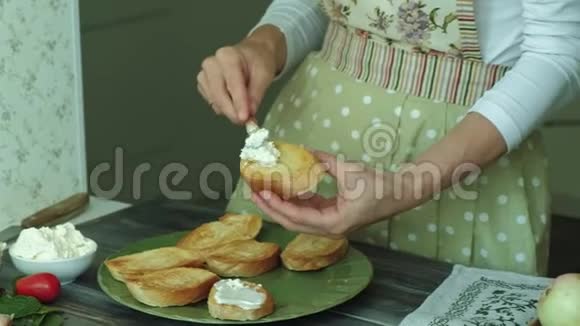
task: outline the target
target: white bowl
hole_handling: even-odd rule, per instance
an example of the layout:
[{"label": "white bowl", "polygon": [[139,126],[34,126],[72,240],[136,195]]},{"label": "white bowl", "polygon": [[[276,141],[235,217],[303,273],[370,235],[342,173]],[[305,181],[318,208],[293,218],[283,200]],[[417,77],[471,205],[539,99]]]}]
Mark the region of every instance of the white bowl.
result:
[{"label": "white bowl", "polygon": [[82,256],[73,258],[53,260],[49,261],[37,261],[20,257],[13,255],[12,250],[10,246],[9,253],[15,268],[24,274],[29,275],[40,273],[50,273],[56,276],[60,281],[62,286],[73,282],[89,268],[94,260],[97,249],[97,246],[95,242],[94,250]]}]

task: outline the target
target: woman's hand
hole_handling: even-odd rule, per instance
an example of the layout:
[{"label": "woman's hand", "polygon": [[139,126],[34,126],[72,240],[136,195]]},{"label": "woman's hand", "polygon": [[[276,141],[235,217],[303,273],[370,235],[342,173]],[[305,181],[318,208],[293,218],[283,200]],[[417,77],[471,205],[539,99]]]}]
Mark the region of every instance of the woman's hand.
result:
[{"label": "woman's hand", "polygon": [[197,76],[198,90],[217,115],[224,115],[232,122],[236,124],[243,124],[255,114],[268,88],[276,76],[282,69],[285,61],[286,47],[284,36],[277,28],[268,25],[258,29],[251,35],[235,46],[229,46],[218,49],[214,55],[207,58],[203,61],[201,70]]},{"label": "woman's hand", "polygon": [[324,198],[316,194],[309,194],[305,197],[288,201],[284,201],[278,196],[270,192],[264,192],[257,194],[252,194],[252,199],[260,209],[285,228],[292,231],[334,237],[344,236],[358,229],[394,215],[405,209],[411,208],[418,203],[407,200],[408,196],[397,197],[397,193],[402,194],[406,193],[405,189],[397,190],[397,177],[393,173],[371,169],[361,163],[350,163],[342,161],[336,157],[326,153],[314,152],[321,162],[327,166],[328,171],[337,181],[338,192],[336,198]]}]

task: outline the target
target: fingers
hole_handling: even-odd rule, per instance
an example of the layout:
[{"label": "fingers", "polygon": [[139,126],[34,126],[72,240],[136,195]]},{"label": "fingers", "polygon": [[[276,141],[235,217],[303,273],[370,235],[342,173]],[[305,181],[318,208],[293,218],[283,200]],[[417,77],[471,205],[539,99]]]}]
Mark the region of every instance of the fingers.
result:
[{"label": "fingers", "polygon": [[207,81],[207,89],[211,95],[210,102],[218,110],[234,123],[239,123],[237,113],[227,88],[224,72],[224,67],[222,67],[215,57],[205,59],[202,65],[203,71]]},{"label": "fingers", "polygon": [[292,231],[312,234],[335,238],[341,238],[344,234],[342,226],[344,219],[340,214],[338,210],[338,203],[337,199],[330,200],[320,196],[314,196],[306,201],[294,200],[296,201],[284,201],[276,195],[269,192],[262,192],[261,194],[252,194],[252,199],[258,207],[275,221],[287,229]]},{"label": "fingers", "polygon": [[252,197],[253,202],[265,213],[269,216],[276,222],[286,229],[291,231],[312,234],[320,234],[320,232],[314,228],[299,223],[294,221],[294,219],[281,212],[277,209],[273,208],[270,203],[270,200],[267,200],[263,197],[267,197],[254,193],[253,192]]},{"label": "fingers", "polygon": [[223,72],[227,90],[232,100],[237,115],[237,119],[241,122],[245,122],[251,115],[250,102],[246,85],[246,65],[242,56],[235,48],[229,47],[219,49],[216,54],[216,58],[221,67],[225,68]]},{"label": "fingers", "polygon": [[331,154],[321,151],[314,150],[313,153],[318,160],[327,167],[327,172],[336,178],[338,176],[339,164],[337,157]]},{"label": "fingers", "polygon": [[336,198],[331,199],[323,197],[318,194],[314,193],[308,193],[300,196],[296,198],[290,200],[293,204],[301,206],[310,207],[321,211],[328,208],[336,205]]},{"label": "fingers", "polygon": [[221,111],[211,102],[211,97],[206,85],[208,85],[207,79],[205,78],[205,74],[203,71],[198,74],[197,81],[198,81],[197,86],[198,91],[202,97],[206,100],[212,109],[216,114],[217,115],[222,115]]},{"label": "fingers", "polygon": [[208,102],[214,105],[214,110],[224,115],[234,123],[242,124],[255,115],[262,100],[275,75],[275,60],[264,46],[258,43],[245,42],[232,47],[225,47],[220,49],[212,56],[204,60],[202,64],[202,73],[198,81],[200,92]]},{"label": "fingers", "polygon": [[207,102],[210,103],[211,101],[207,88],[207,81],[205,77],[205,72],[204,74],[203,70],[198,73],[197,78],[197,87],[198,91]]},{"label": "fingers", "polygon": [[231,121],[236,124],[243,124],[256,112],[251,107],[251,101],[248,88],[250,80],[250,75],[246,58],[242,52],[235,47],[225,47],[218,50],[215,55],[204,60],[202,64],[202,70],[198,77],[198,82],[200,91],[208,103],[212,104],[216,112],[224,115]]}]

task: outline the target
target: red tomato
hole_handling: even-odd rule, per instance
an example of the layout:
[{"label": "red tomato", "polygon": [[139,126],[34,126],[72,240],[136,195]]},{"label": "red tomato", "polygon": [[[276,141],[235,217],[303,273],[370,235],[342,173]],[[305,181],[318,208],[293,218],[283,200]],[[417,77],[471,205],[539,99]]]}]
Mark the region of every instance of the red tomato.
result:
[{"label": "red tomato", "polygon": [[60,293],[61,284],[58,278],[52,274],[48,273],[40,273],[21,278],[16,283],[16,294],[26,296],[34,297],[43,303],[50,303],[56,300]]}]

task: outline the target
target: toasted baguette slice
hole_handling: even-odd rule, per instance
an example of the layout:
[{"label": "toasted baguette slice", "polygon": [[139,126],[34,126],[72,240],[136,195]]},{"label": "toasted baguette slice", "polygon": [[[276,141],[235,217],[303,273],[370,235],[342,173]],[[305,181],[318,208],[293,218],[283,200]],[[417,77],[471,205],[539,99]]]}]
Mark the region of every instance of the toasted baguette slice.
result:
[{"label": "toasted baguette slice", "polygon": [[256,215],[242,215],[226,214],[217,221],[204,224],[198,227],[184,237],[177,243],[177,247],[185,249],[197,251],[205,255],[210,254],[212,249],[233,241],[253,239],[258,235],[262,227],[262,219]]},{"label": "toasted baguette slice", "polygon": [[123,282],[128,278],[145,273],[159,270],[177,267],[200,267],[204,265],[204,260],[201,255],[191,251],[175,247],[162,247],[164,248],[155,249],[129,255],[119,257],[105,261],[105,264],[115,279]]},{"label": "toasted baguette slice", "polygon": [[128,289],[134,298],[144,304],[155,307],[183,306],[201,301],[207,297],[211,288],[215,282],[219,281],[219,277],[215,274],[203,269],[179,267],[177,268],[167,269],[148,273],[128,279],[126,283]]},{"label": "toasted baguette slice", "polygon": [[282,263],[287,269],[295,271],[310,271],[319,270],[334,264],[343,258],[346,254],[349,247],[349,243],[347,239],[332,239],[324,237],[304,234],[300,234],[287,245],[281,255]]},{"label": "toasted baguette slice", "polygon": [[208,269],[217,274],[223,277],[252,277],[260,275],[273,269],[279,265],[279,259],[280,249],[278,245],[273,243],[264,243],[253,240],[241,240],[228,243],[212,252],[212,254],[207,257],[206,262]]},{"label": "toasted baguette slice", "polygon": [[[248,321],[258,320],[272,313],[275,308],[275,303],[271,294],[263,287],[257,284],[245,281],[240,282],[246,287],[253,290],[263,296],[263,301],[257,308],[247,307],[249,306],[243,307],[236,305],[222,303],[218,303],[216,295],[218,292],[219,283],[215,283],[210,292],[208,299],[208,309],[211,316],[217,319],[223,320]],[[232,280],[225,280],[222,282],[227,282]]]},{"label": "toasted baguette slice", "polygon": [[303,146],[299,145],[275,141],[274,143],[280,154],[279,160],[277,164],[273,166],[264,166],[252,161],[244,160],[240,161],[240,172],[242,177],[249,186],[255,192],[266,190],[270,191],[285,199],[293,198],[310,191],[314,190],[325,175],[325,170],[323,166],[315,156]]}]

